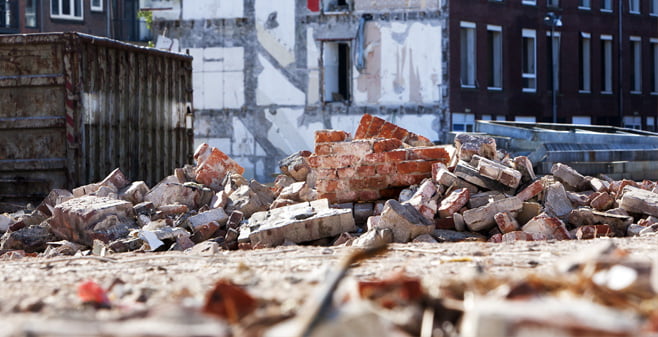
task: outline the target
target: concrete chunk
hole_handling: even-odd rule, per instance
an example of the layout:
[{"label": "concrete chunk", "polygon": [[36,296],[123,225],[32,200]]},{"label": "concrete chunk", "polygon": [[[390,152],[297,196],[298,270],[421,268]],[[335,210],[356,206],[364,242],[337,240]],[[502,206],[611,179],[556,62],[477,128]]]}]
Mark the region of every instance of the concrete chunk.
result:
[{"label": "concrete chunk", "polygon": [[242,185],[234,192],[230,194],[229,198],[232,202],[231,207],[227,207],[229,211],[237,210],[241,211],[247,218],[256,212],[266,211],[274,201],[274,194],[270,189],[254,180],[253,180],[247,185]]},{"label": "concrete chunk", "polygon": [[363,248],[378,247],[388,243],[393,243],[393,233],[391,229],[387,228],[375,228],[368,231],[357,238],[352,242],[351,246]]},{"label": "concrete chunk", "polygon": [[410,205],[404,205],[393,199],[386,201],[384,209],[380,217],[380,223],[375,226],[375,228],[390,228],[393,232],[394,242],[408,242],[419,235],[431,233],[434,229],[434,223],[425,218],[420,212]]},{"label": "concrete chunk", "polygon": [[473,135],[465,133],[461,133],[456,136],[454,142],[458,152],[459,159],[469,161],[473,155],[478,155],[490,159],[495,159],[497,151],[496,146],[496,142],[494,138],[486,136]]},{"label": "concrete chunk", "polygon": [[516,189],[519,185],[521,181],[522,175],[519,171],[488,159],[475,155],[474,154],[472,161],[472,165],[474,165],[480,174],[483,176],[491,179],[511,188]]},{"label": "concrete chunk", "polygon": [[354,232],[356,228],[351,209],[329,209],[327,198],[309,203],[303,203],[279,208],[268,211],[254,213],[248,223],[249,232],[248,237],[252,244],[268,247],[280,245],[287,241],[298,243],[311,241],[338,235],[344,232]]},{"label": "concrete chunk", "polygon": [[545,210],[549,215],[554,216],[561,218],[569,214],[573,207],[562,184],[557,182],[550,185],[546,188],[544,200],[544,204]]},{"label": "concrete chunk", "polygon": [[439,217],[444,218],[452,217],[453,214],[457,212],[467,204],[470,199],[470,192],[465,188],[455,190],[447,197],[442,200],[439,207]]},{"label": "concrete chunk", "polygon": [[619,215],[603,212],[596,211],[586,207],[582,207],[573,210],[568,214],[567,221],[574,226],[580,226],[601,224],[605,224],[609,225],[616,236],[625,236],[628,228],[633,223],[633,219],[631,216]]},{"label": "concrete chunk", "polygon": [[454,174],[458,177],[470,183],[485,189],[490,190],[496,190],[505,193],[510,194],[514,194],[515,189],[508,186],[500,182],[484,176],[474,167],[464,161],[460,161],[455,168]]},{"label": "concrete chunk", "polygon": [[446,187],[464,188],[468,189],[470,193],[477,193],[479,189],[478,187],[466,181],[461,179],[447,169],[443,163],[435,163],[432,167],[432,176],[435,183],[440,184]]},{"label": "concrete chunk", "polygon": [[495,225],[494,215],[497,213],[506,211],[511,212],[517,212],[522,209],[523,203],[519,198],[515,197],[508,198],[492,202],[487,205],[477,208],[468,210],[463,213],[464,220],[469,230],[476,232],[489,229]]},{"label": "concrete chunk", "polygon": [[623,190],[623,195],[619,203],[619,207],[630,213],[635,213],[658,216],[658,194],[630,186],[626,186]]},{"label": "concrete chunk", "polygon": [[516,219],[508,212],[499,212],[494,215],[494,219],[501,233],[505,234],[510,232],[519,230],[520,227]]},{"label": "concrete chunk", "polygon": [[311,170],[310,166],[308,162],[308,158],[312,153],[309,151],[299,151],[294,153],[283,159],[279,162],[279,166],[282,173],[292,178],[298,182],[305,181],[308,175]]},{"label": "concrete chunk", "polygon": [[540,234],[545,236],[549,239],[566,240],[571,238],[565,225],[559,218],[550,216],[546,214],[540,214],[529,221],[522,227],[522,231],[533,234]]},{"label": "concrete chunk", "polygon": [[567,165],[560,163],[555,163],[551,169],[551,174],[557,178],[562,182],[573,188],[577,188],[583,181],[585,177],[572,168]]},{"label": "concrete chunk", "polygon": [[126,236],[133,225],[133,206],[130,202],[102,197],[88,196],[82,196],[59,204],[54,208],[53,215],[48,221],[54,234],[62,239],[86,245],[91,247],[94,239],[98,239],[106,243],[117,239]]},{"label": "concrete chunk", "polygon": [[128,201],[135,205],[143,202],[146,195],[150,190],[144,181],[135,181],[130,184],[119,190],[119,194],[118,195],[120,199]]}]

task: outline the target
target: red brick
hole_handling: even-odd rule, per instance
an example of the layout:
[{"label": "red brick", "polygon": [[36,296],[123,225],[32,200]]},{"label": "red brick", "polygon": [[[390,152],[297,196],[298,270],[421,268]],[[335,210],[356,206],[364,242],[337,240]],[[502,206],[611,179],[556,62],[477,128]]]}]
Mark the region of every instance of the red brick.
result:
[{"label": "red brick", "polygon": [[361,179],[365,181],[366,187],[368,189],[382,189],[388,187],[389,183],[388,180],[389,180],[387,176],[373,176],[375,177],[371,177],[363,179]]},{"label": "red brick", "polygon": [[406,129],[402,128],[397,128],[399,129],[394,130],[392,137],[395,138],[400,139],[403,143],[407,139],[410,133]]},{"label": "red brick", "polygon": [[499,212],[494,215],[494,219],[500,232],[507,233],[520,230],[519,224],[513,216],[508,212]]},{"label": "red brick", "polygon": [[502,241],[502,234],[499,233],[494,235],[489,238],[488,242],[495,243],[501,243]]},{"label": "red brick", "polygon": [[339,179],[347,179],[355,177],[356,173],[356,168],[350,167],[346,167],[344,168],[340,168],[336,169],[336,173],[337,173]]},{"label": "red brick", "polygon": [[376,175],[376,166],[372,165],[361,165],[356,168],[356,175],[360,177],[370,177]]},{"label": "red brick", "polygon": [[335,203],[337,202],[336,193],[319,193],[318,195],[318,199],[328,199],[329,203]]},{"label": "red brick", "polygon": [[456,189],[449,195],[441,201],[438,211],[441,218],[447,218],[452,217],[453,214],[458,211],[467,204],[470,198],[470,193],[468,189],[463,188],[461,189]]},{"label": "red brick", "polygon": [[605,224],[601,224],[597,225],[586,225],[579,227],[576,232],[576,238],[579,240],[593,239],[599,237],[610,236],[613,234],[609,226]]},{"label": "red brick", "polygon": [[373,119],[367,132],[365,138],[376,138],[380,131],[382,126],[386,123],[386,121],[382,119],[377,117],[373,117]]},{"label": "red brick", "polygon": [[318,179],[323,179],[327,180],[336,179],[338,178],[337,171],[337,169],[329,168],[331,169],[319,168],[315,170]]},{"label": "red brick", "polygon": [[429,174],[398,174],[393,176],[391,183],[392,186],[409,186],[419,184],[424,179],[429,177]]},{"label": "red brick", "polygon": [[356,156],[363,157],[368,154],[372,153],[372,140],[357,140],[350,142],[345,142],[333,143],[332,148],[333,154],[342,155],[352,155]]},{"label": "red brick", "polygon": [[346,141],[349,137],[349,133],[341,130],[316,130],[315,133],[315,144],[330,142],[342,142]]},{"label": "red brick", "polygon": [[378,137],[385,138],[395,138],[392,136],[396,133],[395,132],[400,128],[394,124],[390,123],[385,123],[382,127],[379,133]]},{"label": "red brick", "polygon": [[397,172],[400,174],[418,174],[423,173],[429,176],[432,170],[432,162],[415,160],[417,161],[405,161],[397,164]]},{"label": "red brick", "polygon": [[387,154],[383,153],[370,153],[365,156],[363,162],[367,164],[375,164],[384,163],[386,159],[385,155]]},{"label": "red brick", "polygon": [[529,185],[516,195],[517,197],[523,201],[529,200],[530,199],[540,193],[543,189],[543,184],[541,180],[537,180]]},{"label": "red brick", "polygon": [[412,146],[433,146],[434,144],[427,138],[423,136],[412,133],[409,133],[408,137],[404,140],[404,142]]},{"label": "red brick", "polygon": [[395,150],[387,152],[385,152],[385,162],[389,163],[390,162],[400,162],[406,160],[406,156],[407,154],[406,150],[402,149],[400,150]]},{"label": "red brick", "polygon": [[361,201],[372,201],[379,200],[380,198],[380,194],[378,190],[363,190],[358,192],[358,200]]},{"label": "red brick", "polygon": [[318,155],[329,155],[333,153],[333,143],[316,143],[314,150],[315,154]]},{"label": "red brick", "polygon": [[364,114],[361,119],[355,133],[354,139],[362,139],[366,138],[367,132],[374,117],[372,115],[368,114]]},{"label": "red brick", "polygon": [[316,190],[320,193],[331,193],[336,192],[339,190],[338,185],[338,180],[328,180],[318,179],[316,182]]},{"label": "red brick", "polygon": [[341,168],[348,167],[357,162],[358,158],[357,156],[349,155],[331,155],[329,156],[325,156],[321,157],[320,167],[325,168],[337,168],[335,169]]},{"label": "red brick", "polygon": [[195,180],[200,183],[208,186],[215,190],[221,189],[221,183],[228,172],[234,172],[240,174],[244,174],[244,168],[227,155],[218,149],[210,146],[204,143],[199,146],[195,152],[194,159],[198,162],[195,171]]},{"label": "red brick", "polygon": [[599,195],[593,198],[590,203],[590,206],[595,209],[599,211],[605,211],[613,207],[615,200],[610,194],[605,192],[600,192]]},{"label": "red brick", "polygon": [[316,168],[320,167],[321,159],[323,157],[315,155],[312,155],[308,157],[308,162],[310,167]]},{"label": "red brick", "polygon": [[396,165],[394,164],[379,164],[381,165],[376,165],[375,168],[376,174],[381,175],[391,175],[396,173]]},{"label": "red brick", "polygon": [[446,163],[449,161],[449,155],[445,148],[441,147],[420,147],[414,148],[407,149],[408,153],[408,158],[411,160],[415,160],[419,159],[426,160],[435,160],[440,161]]},{"label": "red brick", "polygon": [[401,141],[398,139],[392,138],[388,138],[390,139],[383,139],[375,141],[373,145],[373,150],[375,153],[393,151],[391,150],[399,149],[403,146]]},{"label": "red brick", "polygon": [[507,233],[503,234],[501,238],[501,242],[506,242],[525,241],[534,241],[535,237],[530,233],[528,233],[520,231],[514,231]]},{"label": "red brick", "polygon": [[357,201],[358,195],[358,193],[354,191],[338,191],[340,192],[336,192],[336,201],[337,203],[350,202]]}]

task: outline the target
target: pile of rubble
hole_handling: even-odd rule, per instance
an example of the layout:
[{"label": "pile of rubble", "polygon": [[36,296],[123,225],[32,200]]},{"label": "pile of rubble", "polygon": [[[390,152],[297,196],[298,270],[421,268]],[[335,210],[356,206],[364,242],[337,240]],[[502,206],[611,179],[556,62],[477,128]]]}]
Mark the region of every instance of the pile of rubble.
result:
[{"label": "pile of rubble", "polygon": [[604,236],[638,235],[658,230],[658,187],[655,182],[613,181],[604,177],[585,177],[566,165],[554,164],[551,176],[537,177],[527,157],[511,158],[497,148],[495,139],[469,134],[457,134],[454,146],[437,146],[425,138],[378,118],[365,114],[352,138],[348,132],[333,130],[317,130],[314,153],[303,151],[293,154],[280,163],[281,173],[270,187],[242,176],[244,169],[218,149],[203,144],[195,152],[196,165],[186,165],[150,189],[143,181],[130,182],[118,168],[101,181],[69,190],[55,189],[36,209],[0,215],[0,254],[8,252],[44,253],[48,256],[90,250],[97,255],[111,252],[201,249],[248,249],[290,244],[374,246],[391,242],[436,242],[470,240],[492,241],[588,239]]}]

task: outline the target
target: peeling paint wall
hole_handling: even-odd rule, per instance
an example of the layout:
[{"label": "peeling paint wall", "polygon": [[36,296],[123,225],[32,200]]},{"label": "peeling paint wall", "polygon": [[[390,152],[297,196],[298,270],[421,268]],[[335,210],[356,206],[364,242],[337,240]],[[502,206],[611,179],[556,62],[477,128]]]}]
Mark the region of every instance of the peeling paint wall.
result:
[{"label": "peeling paint wall", "polygon": [[[246,169],[245,176],[262,181],[271,181],[278,170],[278,160],[295,151],[313,149],[314,130],[332,128],[354,132],[363,113],[373,114],[437,141],[443,141],[443,135],[448,129],[446,90],[441,89],[447,82],[445,54],[446,24],[445,10],[439,0],[389,1],[351,0],[352,11],[332,13],[311,12],[304,0],[152,0],[153,6],[172,9],[154,12],[154,33],[177,41],[182,51],[188,50],[194,58],[195,143],[207,142],[230,155]],[[350,101],[327,102],[323,89],[327,69],[323,64],[323,49],[336,40],[348,44],[350,49],[348,82],[350,90]],[[365,15],[368,19],[365,24],[363,46],[365,67],[359,70],[355,61],[358,45],[356,37],[360,19]]]}]

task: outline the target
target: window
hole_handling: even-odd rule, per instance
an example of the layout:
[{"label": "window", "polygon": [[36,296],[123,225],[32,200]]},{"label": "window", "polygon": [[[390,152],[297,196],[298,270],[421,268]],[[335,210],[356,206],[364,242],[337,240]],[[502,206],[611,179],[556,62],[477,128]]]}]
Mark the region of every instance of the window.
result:
[{"label": "window", "polygon": [[527,5],[534,5],[532,6],[536,5],[536,0],[522,0],[522,4]]},{"label": "window", "polygon": [[646,130],[649,131],[656,131],[655,121],[655,117],[647,117],[646,120]]},{"label": "window", "polygon": [[577,125],[591,125],[591,117],[589,116],[573,116],[572,118],[572,122],[570,123]]},{"label": "window", "polygon": [[580,84],[579,88],[580,92],[585,93],[589,93],[591,90],[591,35],[588,33],[581,33],[581,36],[579,50],[579,58],[580,62],[579,73]]},{"label": "window", "polygon": [[600,54],[601,66],[601,92],[607,94],[612,93],[612,66],[613,62],[612,55],[612,35],[601,35],[601,50]]},{"label": "window", "polygon": [[502,59],[503,55],[502,36],[502,27],[489,25],[487,28],[488,40],[488,51],[489,69],[488,88],[491,90],[501,90],[503,85],[502,80],[502,73],[503,63]]},{"label": "window", "polygon": [[462,87],[476,88],[476,61],[475,38],[475,23],[467,22],[460,22],[461,29],[460,32],[460,45],[461,77],[460,75]]},{"label": "window", "polygon": [[579,0],[579,6],[577,6],[581,9],[587,9],[589,10],[591,8],[590,1],[591,0]]},{"label": "window", "polygon": [[601,11],[608,12],[612,12],[613,10],[612,4],[612,0],[601,0]]},{"label": "window", "polygon": [[514,119],[515,122],[536,123],[536,117],[532,116],[515,116]]},{"label": "window", "polygon": [[323,8],[325,12],[342,12],[349,11],[349,4],[347,0],[322,0],[323,4]]},{"label": "window", "polygon": [[629,11],[630,13],[639,14],[640,12],[640,4],[639,0],[629,0]]},{"label": "window", "polygon": [[642,128],[641,122],[642,118],[639,116],[624,116],[623,118],[623,122],[624,128],[636,129],[638,130]]},{"label": "window", "polygon": [[631,93],[639,94],[642,90],[641,85],[642,80],[641,67],[641,37],[630,36],[630,44],[631,64],[632,68],[630,72],[631,88]]},{"label": "window", "polygon": [[[553,90],[559,91],[560,83],[560,78],[559,74],[560,70],[559,56],[560,54],[559,50],[560,44],[560,33],[555,31],[555,36],[551,36],[552,34],[551,32],[547,32],[547,56],[546,60],[547,68],[547,86],[551,92]],[[553,81],[555,76],[555,82]]]},{"label": "window", "polygon": [[324,79],[324,101],[328,102],[347,101],[351,99],[350,77],[350,47],[348,42],[325,42],[323,45]]},{"label": "window", "polygon": [[37,26],[37,0],[27,0],[25,6],[25,26],[29,28],[36,28]]},{"label": "window", "polygon": [[523,91],[526,92],[536,92],[536,30],[524,29],[522,31],[522,69]]},{"label": "window", "polygon": [[650,0],[650,15],[654,16],[658,16],[658,0]]},{"label": "window", "polygon": [[17,9],[18,1],[0,0],[0,33],[15,33],[18,26],[18,20],[17,16],[18,10]]},{"label": "window", "polygon": [[559,0],[547,0],[547,7],[553,7],[555,8],[559,7],[560,3],[559,5]]},{"label": "window", "polygon": [[651,69],[649,73],[651,77],[651,93],[657,95],[658,95],[658,39],[650,39],[651,45],[650,43],[651,48],[650,53],[651,57],[650,61],[651,65]]},{"label": "window", "polygon": [[458,132],[473,132],[475,123],[475,115],[471,113],[452,113],[452,130]]},{"label": "window", "polygon": [[91,10],[94,11],[98,11],[102,12],[103,10],[103,0],[91,0]]},{"label": "window", "polygon": [[81,20],[83,19],[83,4],[82,0],[51,0],[51,17],[56,18],[68,19]]}]

